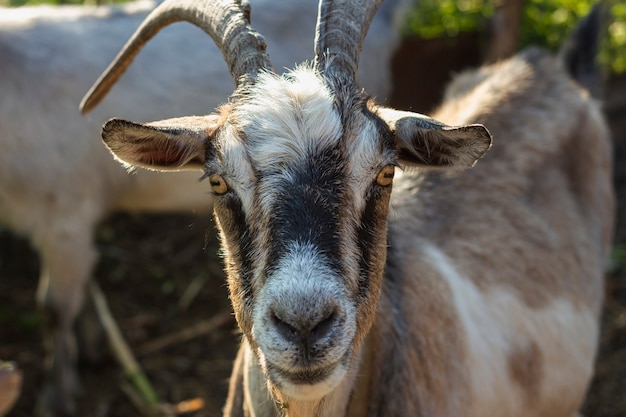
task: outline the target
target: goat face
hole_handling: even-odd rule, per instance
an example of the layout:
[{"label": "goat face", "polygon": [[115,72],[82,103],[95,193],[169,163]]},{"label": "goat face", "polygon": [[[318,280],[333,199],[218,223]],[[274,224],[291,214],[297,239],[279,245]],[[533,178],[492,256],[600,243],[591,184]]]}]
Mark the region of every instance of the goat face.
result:
[{"label": "goat face", "polygon": [[124,163],[158,169],[201,167],[214,192],[214,208],[227,264],[230,294],[237,320],[273,388],[290,397],[302,400],[318,399],[334,388],[350,369],[358,349],[373,322],[386,259],[386,226],[394,171],[397,165],[421,165],[440,168],[470,166],[490,147],[489,133],[481,126],[450,128],[420,115],[375,107],[364,93],[356,91],[341,96],[333,93],[331,81],[310,68],[301,68],[282,78],[266,73],[243,93],[236,104],[224,107],[220,115],[198,118],[182,118],[142,126],[113,118],[102,131],[105,143]]},{"label": "goat face", "polygon": [[[223,0],[214,9],[183,15],[203,17],[199,23],[221,43],[230,34],[215,34],[226,18],[244,34],[235,40],[247,37],[251,42],[236,47],[224,46],[223,50],[239,52],[225,56],[237,85],[230,102],[215,115],[174,119],[143,125],[114,118],[103,127],[103,139],[111,151],[126,164],[154,169],[202,169],[214,192],[214,208],[227,265],[230,295],[237,320],[266,378],[270,391],[280,398],[308,401],[322,399],[358,366],[359,346],[374,321],[386,260],[386,227],[394,169],[400,165],[418,165],[441,168],[471,166],[489,147],[492,140],[484,127],[477,125],[452,128],[421,115],[376,107],[354,82],[361,37],[343,49],[321,41],[320,50],[339,51],[336,55],[319,54],[315,66],[301,67],[282,77],[272,74],[261,38],[246,25],[244,15],[231,12],[242,6]],[[349,15],[360,14],[366,28],[373,13],[371,7],[367,13],[354,9]],[[321,5],[322,12],[335,13],[344,9],[330,3]],[[334,15],[318,27],[331,28],[340,16]],[[150,25],[162,18],[157,14],[147,26],[146,33],[156,33]],[[180,8],[182,3],[171,1],[159,7]],[[110,84],[96,88],[91,97],[106,91]],[[89,98],[84,107],[93,106]],[[111,70],[113,77],[121,71]]]},{"label": "goat face", "polygon": [[[220,188],[223,181],[233,185],[231,195],[224,195],[215,208],[230,266],[238,271],[230,274],[231,296],[238,320],[268,377],[281,391],[296,398],[326,394],[343,377],[352,358],[371,323],[380,288],[385,257],[385,229],[391,185],[396,160],[391,131],[368,107],[366,96],[354,95],[345,103],[339,102],[322,79],[312,72],[303,70],[293,74],[291,80],[264,77],[251,93],[249,99],[233,112],[237,134],[226,139],[230,144],[245,136],[245,158],[224,154],[224,160],[236,160],[237,171],[224,166],[207,166],[207,173]],[[241,178],[242,166],[247,167]]]}]

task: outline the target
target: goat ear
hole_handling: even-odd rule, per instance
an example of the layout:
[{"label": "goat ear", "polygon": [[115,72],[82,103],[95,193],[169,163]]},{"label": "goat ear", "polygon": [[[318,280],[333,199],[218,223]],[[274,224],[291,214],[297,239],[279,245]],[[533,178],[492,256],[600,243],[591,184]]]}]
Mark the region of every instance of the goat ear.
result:
[{"label": "goat ear", "polygon": [[117,159],[130,166],[162,171],[193,170],[202,170],[204,166],[207,140],[218,124],[218,116],[206,116],[202,117],[185,117],[144,124],[137,123],[121,119],[112,119],[105,123],[101,132],[104,143]]},{"label": "goat ear", "polygon": [[435,168],[468,168],[473,166],[485,153],[491,145],[492,141],[490,133],[484,126],[477,124],[455,127],[451,127],[421,114],[401,111],[381,107],[378,112],[382,119],[386,121],[394,135],[399,160],[407,165],[420,166]]}]

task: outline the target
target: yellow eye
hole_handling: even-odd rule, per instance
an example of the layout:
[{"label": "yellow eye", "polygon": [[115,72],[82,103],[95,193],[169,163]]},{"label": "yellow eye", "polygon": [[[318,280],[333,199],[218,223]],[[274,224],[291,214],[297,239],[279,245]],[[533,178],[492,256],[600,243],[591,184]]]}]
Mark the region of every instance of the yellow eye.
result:
[{"label": "yellow eye", "polygon": [[393,166],[386,166],[379,172],[376,181],[379,186],[386,187],[391,185],[392,184],[395,171],[395,167]]},{"label": "yellow eye", "polygon": [[217,174],[214,174],[209,176],[209,181],[212,189],[214,193],[218,195],[223,195],[230,189],[225,181],[221,176]]}]

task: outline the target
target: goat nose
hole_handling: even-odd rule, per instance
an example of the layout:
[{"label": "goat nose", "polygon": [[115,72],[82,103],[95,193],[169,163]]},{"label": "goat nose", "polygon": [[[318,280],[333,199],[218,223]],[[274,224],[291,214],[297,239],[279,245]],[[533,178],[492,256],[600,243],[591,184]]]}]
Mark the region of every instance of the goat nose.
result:
[{"label": "goat nose", "polygon": [[312,347],[331,332],[337,320],[338,314],[336,307],[328,308],[315,312],[305,309],[299,314],[295,314],[275,307],[270,310],[270,315],[271,321],[280,335],[288,342],[302,347],[306,350]]}]

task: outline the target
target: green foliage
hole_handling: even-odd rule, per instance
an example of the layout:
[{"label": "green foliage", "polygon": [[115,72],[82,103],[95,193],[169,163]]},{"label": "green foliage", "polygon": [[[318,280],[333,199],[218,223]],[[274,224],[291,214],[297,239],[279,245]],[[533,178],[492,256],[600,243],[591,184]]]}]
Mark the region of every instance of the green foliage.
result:
[{"label": "green foliage", "polygon": [[626,270],[626,246],[622,245],[616,245],[613,249],[610,258],[609,271],[615,273],[624,273]]},{"label": "green foliage", "polygon": [[61,4],[54,0],[0,0],[0,6],[7,7],[15,7],[27,5],[53,4]]},{"label": "green foliage", "polygon": [[94,5],[98,4],[119,3],[123,3],[129,0],[0,0],[0,6],[5,7],[32,6],[45,4],[52,5],[61,5],[68,4],[68,5],[75,4],[73,5],[89,4]]},{"label": "green foliage", "polygon": [[16,332],[25,333],[36,334],[41,322],[42,317],[38,313],[18,311],[10,306],[0,306],[0,326],[4,327],[11,326]]},{"label": "green foliage", "polygon": [[591,7],[591,2],[578,0],[554,0],[550,1],[540,0],[525,0],[524,11],[522,18],[522,28],[520,36],[520,43],[522,46],[531,45],[541,45],[553,50],[557,50],[572,28],[575,27],[576,23],[590,11]]},{"label": "green foliage", "polygon": [[[427,38],[440,37],[453,37],[463,31],[482,30],[495,11],[495,0],[418,0],[416,6],[409,14],[405,28],[405,34]],[[520,33],[520,49],[531,44],[543,46],[553,50],[558,48],[578,21],[588,13],[595,2],[590,0],[525,0]],[[626,73],[626,3],[622,0],[605,0],[610,6],[611,18],[607,28],[607,35],[603,41],[599,59],[604,66],[614,73]]]},{"label": "green foliage", "polygon": [[413,35],[425,38],[444,37],[454,37],[460,32],[471,31],[481,27],[486,20],[494,14],[494,3],[490,0],[416,0],[417,4],[408,15],[405,31],[405,35]]},{"label": "green foliage", "polygon": [[608,27],[608,35],[604,43],[600,56],[601,62],[608,66],[614,73],[626,73],[626,4],[621,0],[614,0],[612,3],[611,12],[612,20]]}]

